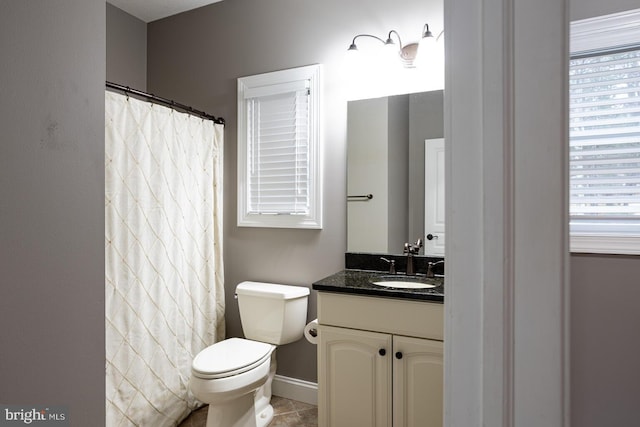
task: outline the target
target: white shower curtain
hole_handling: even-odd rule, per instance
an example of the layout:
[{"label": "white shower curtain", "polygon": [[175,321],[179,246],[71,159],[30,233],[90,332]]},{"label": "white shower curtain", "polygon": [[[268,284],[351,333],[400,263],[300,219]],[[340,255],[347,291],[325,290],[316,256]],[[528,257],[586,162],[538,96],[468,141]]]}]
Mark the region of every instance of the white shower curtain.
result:
[{"label": "white shower curtain", "polygon": [[224,303],[222,245],[222,180],[223,126],[161,106],[107,91],[106,96],[105,153],[106,359],[106,426],[174,426],[198,405],[188,388],[192,358],[201,350],[224,337]]}]

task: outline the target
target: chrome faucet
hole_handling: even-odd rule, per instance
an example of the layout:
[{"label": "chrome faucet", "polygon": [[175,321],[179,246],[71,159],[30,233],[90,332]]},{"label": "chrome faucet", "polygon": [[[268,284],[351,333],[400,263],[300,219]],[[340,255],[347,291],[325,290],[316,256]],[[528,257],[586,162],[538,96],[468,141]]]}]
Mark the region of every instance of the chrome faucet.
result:
[{"label": "chrome faucet", "polygon": [[433,262],[428,262],[428,266],[426,274],[427,279],[428,278],[434,278],[435,276],[435,274],[433,272],[433,267],[437,265],[445,263],[444,262],[444,260],[439,260],[441,261]]},{"label": "chrome faucet", "polygon": [[419,251],[423,244],[421,239],[418,239],[414,244],[406,243],[404,245],[403,253],[407,255],[407,259],[406,276],[415,275],[415,272],[413,260],[413,255],[418,254]]},{"label": "chrome faucet", "polygon": [[388,263],[389,263],[389,274],[395,275],[396,273],[395,264],[395,260],[390,260],[384,257],[380,257],[380,259]]}]

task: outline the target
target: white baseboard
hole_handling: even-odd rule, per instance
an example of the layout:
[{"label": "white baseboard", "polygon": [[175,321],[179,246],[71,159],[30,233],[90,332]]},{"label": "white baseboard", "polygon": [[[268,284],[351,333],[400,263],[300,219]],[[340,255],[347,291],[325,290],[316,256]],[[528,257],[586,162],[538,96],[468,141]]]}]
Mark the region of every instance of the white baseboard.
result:
[{"label": "white baseboard", "polygon": [[317,405],[318,399],[318,388],[317,383],[307,381],[283,376],[279,375],[275,375],[272,385],[272,394],[277,396],[310,404]]}]

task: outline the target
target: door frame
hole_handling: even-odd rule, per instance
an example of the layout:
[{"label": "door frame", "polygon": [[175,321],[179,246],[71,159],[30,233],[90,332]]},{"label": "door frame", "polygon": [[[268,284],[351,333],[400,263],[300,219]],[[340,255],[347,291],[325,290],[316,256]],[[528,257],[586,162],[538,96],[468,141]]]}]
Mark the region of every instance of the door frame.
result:
[{"label": "door frame", "polygon": [[446,250],[447,297],[445,303],[445,426],[569,426],[569,323],[567,107],[568,1],[544,0],[529,2],[522,0],[449,0],[444,3],[446,67],[445,74],[446,206],[447,241]]}]

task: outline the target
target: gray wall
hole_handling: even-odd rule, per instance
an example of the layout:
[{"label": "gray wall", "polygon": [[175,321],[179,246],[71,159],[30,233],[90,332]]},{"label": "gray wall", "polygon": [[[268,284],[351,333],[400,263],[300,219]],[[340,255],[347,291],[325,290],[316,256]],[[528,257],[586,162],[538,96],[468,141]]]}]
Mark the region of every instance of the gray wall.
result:
[{"label": "gray wall", "polygon": [[133,16],[106,2],[106,77],[108,81],[144,91],[147,85],[147,24]]},{"label": "gray wall", "polygon": [[[425,21],[435,28],[442,28],[442,1],[404,0],[393,4],[380,0],[363,0],[353,1],[331,0],[319,2],[292,0],[230,0],[148,24],[148,87],[151,91],[223,117],[227,120],[225,135],[225,208],[224,245],[228,335],[241,335],[241,329],[233,290],[237,283],[244,280],[271,281],[306,286],[343,268],[346,243],[346,98],[350,88],[345,78],[344,55],[354,35],[361,33],[384,35],[392,28],[400,32],[404,41],[418,39]],[[238,77],[306,65],[314,63],[324,63],[324,149],[324,229],[319,231],[246,228],[236,228],[236,81]],[[281,375],[316,381],[316,348],[304,340],[278,349],[278,371]],[[312,291],[308,319],[316,318],[316,297]]]},{"label": "gray wall", "polygon": [[[640,369],[637,364],[640,359],[640,342],[638,338],[640,290],[640,256],[575,255],[571,255],[571,399],[572,425],[579,427],[624,426],[638,419],[638,408],[640,404]],[[617,0],[605,2],[597,0],[570,0],[570,20],[582,19],[639,8],[638,0]]]},{"label": "gray wall", "polygon": [[608,14],[616,13],[639,8],[640,6],[637,0],[613,0],[609,1],[595,0],[569,0],[570,10],[569,16],[571,21],[585,19]]},{"label": "gray wall", "polygon": [[413,241],[420,236],[425,236],[424,224],[425,212],[424,205],[425,183],[425,139],[444,138],[444,90],[433,91],[411,94],[409,99],[410,103],[409,118],[409,181],[408,185],[409,193],[409,237]]},{"label": "gray wall", "polygon": [[571,260],[571,377],[572,425],[579,427],[628,426],[632,419],[637,423],[640,401],[640,346],[638,329],[640,325],[640,310],[638,306],[640,299],[640,257],[624,256],[572,255]]},{"label": "gray wall", "polygon": [[408,184],[409,180],[407,163],[409,158],[409,95],[400,95],[388,97],[388,141],[387,145],[388,173],[388,228],[389,240],[388,253],[401,253],[405,242],[413,242],[417,239],[408,235],[409,197]]},{"label": "gray wall", "polygon": [[0,150],[0,402],[27,405],[69,405],[72,426],[93,426],[104,424],[104,139],[105,2],[94,0],[23,1],[0,0],[0,121],[2,136]]}]

